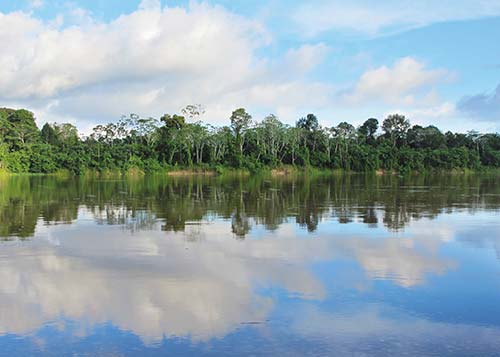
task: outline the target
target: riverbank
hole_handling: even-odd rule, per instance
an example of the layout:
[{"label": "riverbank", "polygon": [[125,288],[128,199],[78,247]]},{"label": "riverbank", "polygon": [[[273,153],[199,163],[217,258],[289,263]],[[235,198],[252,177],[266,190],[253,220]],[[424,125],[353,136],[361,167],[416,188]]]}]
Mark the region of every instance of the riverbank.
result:
[{"label": "riverbank", "polygon": [[92,179],[121,179],[125,178],[132,179],[147,176],[188,177],[198,176],[209,177],[221,176],[228,177],[247,177],[253,175],[268,176],[270,177],[281,178],[305,175],[311,176],[328,175],[371,174],[377,176],[397,176],[402,177],[418,175],[460,175],[483,174],[500,174],[500,168],[483,167],[477,170],[465,169],[439,170],[435,169],[431,170],[413,171],[401,172],[394,170],[377,170],[360,172],[354,171],[348,171],[340,169],[330,169],[310,167],[285,166],[275,167],[266,167],[253,171],[221,166],[216,167],[184,167],[166,168],[147,172],[138,168],[130,168],[126,171],[118,170],[106,170],[100,171],[87,169],[78,175],[73,173],[68,170],[61,170],[51,173],[12,173],[4,169],[0,169],[0,177],[4,177],[24,175],[37,176],[51,176],[61,178],[80,177]]}]

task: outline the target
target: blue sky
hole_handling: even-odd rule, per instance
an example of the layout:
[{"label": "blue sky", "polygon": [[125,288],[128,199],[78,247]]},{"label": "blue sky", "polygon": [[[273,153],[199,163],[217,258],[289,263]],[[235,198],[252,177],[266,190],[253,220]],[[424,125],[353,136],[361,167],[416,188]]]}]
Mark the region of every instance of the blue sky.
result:
[{"label": "blue sky", "polygon": [[232,110],[243,106],[258,120],[268,113],[276,113],[284,122],[291,123],[309,112],[315,112],[324,126],[333,126],[344,120],[358,125],[369,117],[383,118],[394,111],[404,113],[413,123],[437,125],[445,130],[500,131],[500,4],[499,0],[413,1],[311,1],[215,1],[101,0],[46,0],[14,1],[0,0],[0,39],[6,49],[0,56],[0,103],[5,106],[26,107],[34,111],[40,123],[48,121],[72,122],[85,132],[97,124],[116,120],[123,114],[134,112],[148,116],[172,113],[191,103],[200,103],[206,107],[205,121],[218,125],[226,124]]}]

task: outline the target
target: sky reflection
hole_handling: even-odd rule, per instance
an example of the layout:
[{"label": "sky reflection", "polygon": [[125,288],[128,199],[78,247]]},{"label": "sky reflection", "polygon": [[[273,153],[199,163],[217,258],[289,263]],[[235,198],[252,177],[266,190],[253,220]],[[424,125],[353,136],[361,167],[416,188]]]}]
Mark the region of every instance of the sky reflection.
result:
[{"label": "sky reflection", "polygon": [[[285,219],[272,230],[250,214],[251,229],[242,238],[234,233],[232,218],[208,214],[200,221],[185,221],[183,231],[165,230],[165,219],[141,213],[129,220],[109,221],[110,210],[103,216],[96,216],[94,209],[79,205],[76,216],[67,225],[38,221],[29,240],[14,238],[0,244],[0,340],[8,351],[22,351],[21,347],[31,346],[29,351],[42,353],[56,347],[75,353],[78,344],[107,335],[111,351],[128,354],[149,349],[158,353],[172,351],[174,343],[179,354],[232,354],[244,347],[249,354],[288,352],[307,354],[338,353],[372,353],[447,354],[466,353],[487,355],[500,348],[500,309],[495,303],[500,297],[498,249],[500,223],[498,210],[477,210],[472,214],[466,210],[409,220],[403,230],[393,230],[382,224],[367,224],[362,216],[353,215],[349,224],[344,224],[329,210],[325,210],[316,230],[310,232],[294,220]],[[376,208],[371,214],[379,223],[387,212]],[[98,346],[87,343],[80,352],[90,353]],[[124,212],[117,209],[113,218]]]}]

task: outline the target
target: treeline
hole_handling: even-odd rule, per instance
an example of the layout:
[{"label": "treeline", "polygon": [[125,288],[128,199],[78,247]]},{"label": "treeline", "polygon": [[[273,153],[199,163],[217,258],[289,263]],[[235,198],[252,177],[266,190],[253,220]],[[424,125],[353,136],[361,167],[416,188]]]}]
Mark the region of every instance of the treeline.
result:
[{"label": "treeline", "polygon": [[498,133],[482,134],[473,131],[466,133],[441,132],[437,127],[413,125],[401,114],[390,115],[381,122],[372,117],[357,128],[344,121],[333,127],[324,127],[320,125],[316,116],[312,114],[298,120],[294,126],[284,124],[273,114],[257,122],[242,108],[235,110],[229,119],[228,126],[216,127],[199,121],[204,109],[198,105],[189,105],[178,114],[166,114],[159,119],[141,117],[134,114],[122,118],[117,122],[95,127],[89,136],[81,136],[73,124],[45,124],[40,130],[36,125],[33,113],[26,110],[0,109],[0,168],[12,172],[52,173],[62,169],[77,174],[90,170],[101,172],[108,170],[121,171],[136,169],[146,172],[154,172],[176,167],[222,168],[227,167],[242,168],[255,171],[265,167],[277,167],[283,165],[303,166],[354,171],[388,170],[401,172],[420,171],[435,169],[479,169],[483,167],[500,167],[500,137]]}]

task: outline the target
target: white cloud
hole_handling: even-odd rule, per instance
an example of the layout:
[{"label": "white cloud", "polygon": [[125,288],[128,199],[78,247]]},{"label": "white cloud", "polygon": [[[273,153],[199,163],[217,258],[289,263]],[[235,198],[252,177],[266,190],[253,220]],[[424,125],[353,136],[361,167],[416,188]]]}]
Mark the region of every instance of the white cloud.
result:
[{"label": "white cloud", "polygon": [[290,70],[294,71],[298,71],[300,73],[305,73],[311,70],[324,61],[326,55],[330,52],[330,48],[326,45],[322,43],[314,45],[307,44],[295,49],[294,47],[288,51],[286,55],[286,60],[289,64]]},{"label": "white cloud", "polygon": [[335,97],[337,107],[344,111],[346,117],[355,116],[352,122],[359,125],[360,112],[364,113],[365,117],[374,116],[383,119],[389,114],[398,113],[405,114],[413,124],[428,125],[436,125],[443,130],[466,131],[474,128],[479,130],[486,131],[492,130],[492,126],[486,123],[473,123],[462,113],[456,108],[456,104],[448,98],[442,98],[440,94],[442,88],[454,82],[457,77],[456,73],[443,68],[433,68],[426,65],[426,63],[412,57],[405,57],[397,59],[392,66],[384,65],[370,69],[361,74],[358,80],[350,87],[339,90]]},{"label": "white cloud", "polygon": [[441,22],[467,20],[491,16],[498,16],[500,12],[500,2],[493,0],[445,0],[437,2],[432,0],[415,1],[407,0],[391,0],[380,2],[357,0],[347,2],[338,0],[317,0],[305,2],[292,13],[292,19],[299,25],[300,33],[309,36],[314,36],[326,31],[335,30],[356,34],[375,36],[393,33]]},{"label": "white cloud", "polygon": [[423,62],[411,57],[400,58],[394,64],[368,69],[350,89],[339,92],[339,85],[334,83],[333,73],[323,73],[322,79],[311,79],[332,49],[324,43],[305,43],[277,56],[273,50],[269,56],[263,55],[274,39],[262,23],[233,13],[222,7],[193,2],[187,7],[161,7],[158,0],[143,0],[136,11],[107,22],[101,22],[86,10],[73,7],[49,21],[42,21],[30,13],[16,12],[0,15],[0,40],[7,50],[0,53],[0,99],[3,106],[24,107],[34,111],[40,123],[56,121],[74,122],[86,134],[95,124],[117,120],[123,114],[136,113],[148,116],[160,116],[167,112],[171,113],[190,103],[202,103],[207,109],[203,121],[215,124],[227,124],[231,111],[240,106],[246,107],[257,119],[273,111],[285,122],[292,123],[306,111],[318,113],[323,124],[334,125],[343,120],[349,120],[356,124],[365,116],[378,116],[398,110],[415,115],[415,122],[438,120],[445,130],[455,125],[448,120],[457,112],[448,98],[445,102],[437,93],[436,87],[454,76],[445,69],[428,68]]},{"label": "white cloud", "polygon": [[53,28],[23,13],[3,15],[0,30],[0,40],[9,46],[9,51],[2,53],[0,92],[6,98],[50,97],[71,90],[102,83],[132,81],[142,82],[154,79],[173,80],[201,74],[211,71],[222,71],[227,75],[248,71],[253,63],[252,51],[266,40],[265,33],[259,25],[231,14],[220,8],[194,4],[189,11],[179,8],[156,9],[148,7],[117,19],[108,24],[96,23],[89,26],[72,26],[62,29]]},{"label": "white cloud", "polygon": [[376,101],[391,104],[415,105],[418,101],[425,105],[434,104],[438,101],[436,92],[433,90],[433,86],[441,82],[448,80],[452,77],[451,73],[444,69],[427,69],[425,64],[411,57],[404,57],[395,62],[393,67],[384,66],[366,71],[352,89],[343,94],[343,98],[350,104],[356,104]]},{"label": "white cloud", "polygon": [[[279,60],[269,60],[256,53],[269,44],[272,38],[261,23],[236,15],[219,6],[191,2],[189,8],[173,7],[162,8],[157,0],[144,0],[136,11],[107,23],[99,22],[83,9],[74,9],[52,21],[44,22],[27,13],[18,12],[0,15],[0,41],[9,51],[0,52],[0,98],[4,103],[19,107],[26,106],[45,115],[40,121],[51,121],[65,116],[77,120],[81,128],[99,122],[116,120],[122,114],[134,112],[146,115],[160,115],[166,112],[178,111],[184,105],[195,102],[204,104],[207,108],[205,120],[218,123],[225,122],[236,106],[251,106],[253,110],[267,112],[279,109],[283,112],[295,113],[301,104],[306,104],[302,93],[328,90],[327,86],[307,81],[306,75],[323,60],[328,48],[323,44],[305,45],[297,49],[292,49]],[[257,93],[263,87],[274,93],[272,101]]]}]

